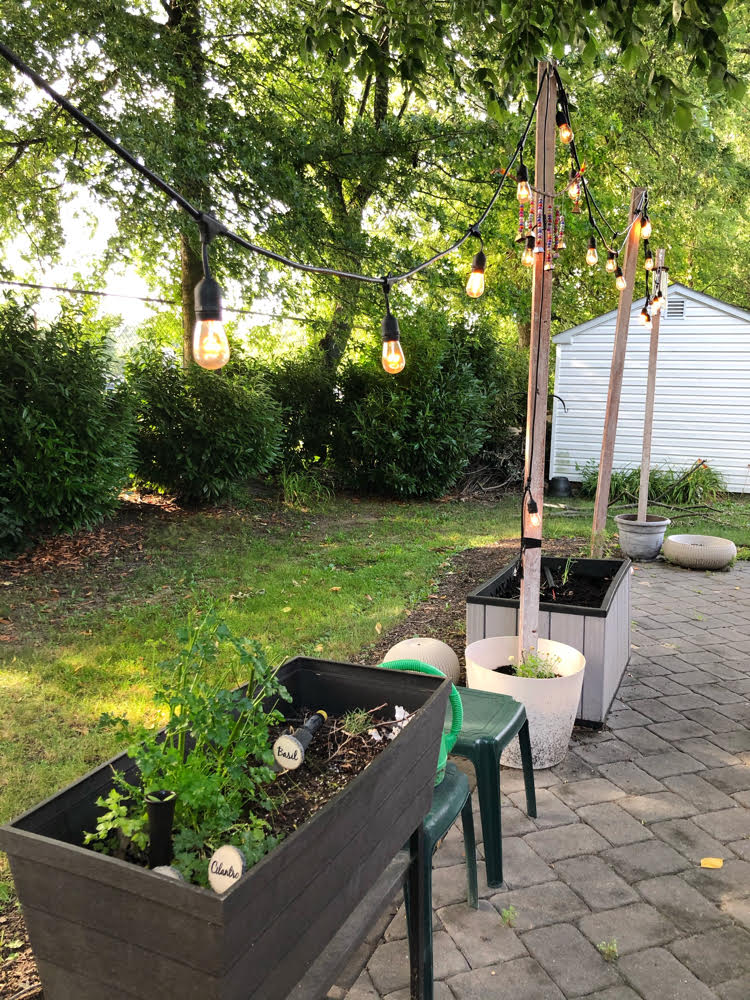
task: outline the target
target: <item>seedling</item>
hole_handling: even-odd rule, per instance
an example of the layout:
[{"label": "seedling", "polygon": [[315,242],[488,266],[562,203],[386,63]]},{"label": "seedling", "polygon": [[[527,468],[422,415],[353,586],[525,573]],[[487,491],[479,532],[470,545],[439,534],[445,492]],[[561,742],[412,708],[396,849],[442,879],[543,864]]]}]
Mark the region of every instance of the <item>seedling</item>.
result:
[{"label": "seedling", "polygon": [[604,959],[609,962],[613,962],[617,960],[619,956],[617,941],[614,937],[609,940],[600,942],[596,947]]},{"label": "seedling", "polygon": [[[557,668],[561,658],[553,655],[540,653],[536,650],[528,650],[523,652],[521,662],[514,667],[515,676],[526,678],[551,679],[559,676]],[[514,657],[508,657],[513,666]]]},{"label": "seedling", "polygon": [[501,910],[501,918],[504,925],[508,927],[513,927],[518,914],[515,906],[511,905]]}]

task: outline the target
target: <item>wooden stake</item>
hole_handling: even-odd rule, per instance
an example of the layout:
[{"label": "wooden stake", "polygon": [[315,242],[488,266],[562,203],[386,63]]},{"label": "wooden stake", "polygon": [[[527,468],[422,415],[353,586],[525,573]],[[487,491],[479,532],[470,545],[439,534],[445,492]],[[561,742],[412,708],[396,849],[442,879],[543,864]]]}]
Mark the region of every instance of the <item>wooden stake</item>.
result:
[{"label": "wooden stake", "polygon": [[[647,517],[648,494],[650,466],[657,362],[661,309],[652,316],[652,321],[644,419],[642,454],[637,521],[646,523]],[[657,249],[655,255],[655,266],[654,273],[658,274],[660,270],[664,265],[665,249]]]},{"label": "wooden stake", "polygon": [[[543,505],[551,314],[552,270],[544,270],[545,253],[539,253],[535,256],[532,297],[529,377],[528,387],[524,482],[530,486],[530,495],[538,507],[538,523],[532,526],[527,507],[529,493],[523,499],[523,536],[541,542]],[[536,115],[535,187],[551,194],[554,190],[555,175],[556,117],[557,90],[555,77],[549,64],[540,63],[538,69],[538,86],[542,88]],[[536,650],[538,637],[539,597],[541,569],[541,547],[530,547],[523,551],[519,619],[519,639],[518,662],[522,659],[523,651]],[[553,219],[555,204],[551,204]]]},{"label": "wooden stake", "polygon": [[635,274],[640,241],[640,219],[634,220],[645,193],[644,188],[632,188],[629,221],[630,228],[622,266],[623,274],[627,283],[625,289],[620,293],[606,409],[591,538],[591,557],[601,558],[603,552],[613,460],[631,309],[633,297]]}]

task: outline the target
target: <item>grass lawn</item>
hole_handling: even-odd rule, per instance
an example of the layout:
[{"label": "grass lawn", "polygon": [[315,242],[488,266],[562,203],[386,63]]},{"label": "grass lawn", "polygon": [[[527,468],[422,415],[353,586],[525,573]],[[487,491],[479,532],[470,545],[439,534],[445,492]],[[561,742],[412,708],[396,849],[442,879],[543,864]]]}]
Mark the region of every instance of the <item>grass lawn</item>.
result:
[{"label": "grass lawn", "polygon": [[[492,504],[471,502],[399,503],[335,498],[314,511],[301,511],[257,500],[242,509],[170,514],[145,519],[131,545],[115,557],[94,559],[75,568],[48,566],[19,575],[0,562],[0,619],[6,631],[0,658],[0,821],[6,820],[91,769],[118,750],[111,735],[96,729],[96,721],[104,710],[158,723],[151,710],[150,693],[158,661],[175,648],[175,629],[191,615],[214,607],[235,632],[260,639],[274,663],[297,653],[349,660],[403,616],[408,607],[426,597],[454,551],[519,536],[519,498],[513,495]],[[719,516],[721,524],[686,518],[679,521],[679,530],[730,536],[741,546],[750,546],[750,504],[730,501]],[[573,517],[554,507],[545,508],[546,537],[588,536],[591,504],[571,501],[581,514]]]}]

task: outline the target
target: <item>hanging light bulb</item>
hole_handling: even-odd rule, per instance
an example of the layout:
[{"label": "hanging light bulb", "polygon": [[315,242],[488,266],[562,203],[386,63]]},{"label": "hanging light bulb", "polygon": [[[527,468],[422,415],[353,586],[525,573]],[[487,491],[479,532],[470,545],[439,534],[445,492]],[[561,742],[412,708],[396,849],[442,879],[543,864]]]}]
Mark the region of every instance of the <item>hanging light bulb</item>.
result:
[{"label": "hanging light bulb", "polygon": [[539,528],[541,525],[541,518],[536,501],[531,497],[530,497],[527,504],[527,508],[529,515],[529,521],[532,527]]},{"label": "hanging light bulb", "polygon": [[649,246],[648,241],[646,241],[645,244],[644,266],[647,271],[652,271],[654,267],[654,261],[652,252]]},{"label": "hanging light bulb", "polygon": [[560,140],[563,144],[569,144],[573,139],[573,132],[564,112],[562,110],[558,110],[556,116],[556,124],[558,128],[558,133]]},{"label": "hanging light bulb", "polygon": [[650,218],[644,214],[642,217],[641,228],[641,232],[640,234],[643,239],[646,240],[651,236],[652,230],[652,226]]},{"label": "hanging light bulb", "polygon": [[614,273],[616,278],[615,283],[618,290],[621,291],[625,290],[627,286],[627,282],[623,274],[621,267],[617,266]]},{"label": "hanging light bulb", "polygon": [[388,294],[386,291],[386,313],[382,322],[382,348],[381,361],[383,369],[390,374],[399,374],[405,366],[405,356],[400,341],[400,333],[397,319],[390,311]]},{"label": "hanging light bulb", "polygon": [[466,284],[466,292],[469,297],[476,298],[480,297],[483,293],[485,289],[485,280],[486,256],[482,250],[473,256],[472,264],[472,268]]},{"label": "hanging light bulb", "polygon": [[640,323],[648,329],[651,329],[652,323],[651,316],[648,307],[648,298],[646,303],[641,311],[639,319]]},{"label": "hanging light bulb", "polygon": [[570,175],[567,187],[567,192],[570,198],[575,201],[579,200],[581,192],[581,188],[579,175],[573,167],[570,172]]},{"label": "hanging light bulb", "polygon": [[609,250],[605,267],[607,272],[614,273],[617,267],[617,263],[616,256],[615,252]]},{"label": "hanging light bulb", "polygon": [[218,370],[229,361],[230,351],[222,320],[221,288],[212,277],[204,277],[196,286],[194,296],[196,320],[193,338],[193,359],[200,366],[209,370]]},{"label": "hanging light bulb", "polygon": [[663,298],[660,291],[657,291],[652,300],[651,305],[652,315],[657,315],[660,311],[662,306]]},{"label": "hanging light bulb", "polygon": [[535,240],[534,236],[527,236],[526,243],[521,258],[522,265],[531,266],[534,262],[534,255]]},{"label": "hanging light bulb", "polygon": [[521,162],[518,169],[517,176],[517,198],[520,203],[525,203],[530,201],[532,195],[530,186],[528,182],[528,168]]},{"label": "hanging light bulb", "polygon": [[594,235],[590,235],[588,242],[588,249],[586,255],[586,262],[591,266],[597,265],[598,260],[598,254],[596,246],[596,240]]}]

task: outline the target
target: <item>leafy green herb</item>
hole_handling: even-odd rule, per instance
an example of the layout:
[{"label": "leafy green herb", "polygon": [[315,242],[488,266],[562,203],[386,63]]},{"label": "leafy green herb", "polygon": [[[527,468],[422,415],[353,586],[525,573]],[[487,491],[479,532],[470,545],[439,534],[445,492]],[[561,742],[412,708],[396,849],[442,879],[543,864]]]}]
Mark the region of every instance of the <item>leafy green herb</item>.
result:
[{"label": "leafy green herb", "polygon": [[[524,650],[520,664],[514,664],[515,676],[526,678],[551,679],[560,676],[557,668],[560,662],[560,657],[541,653],[537,650]],[[510,656],[509,659],[513,665],[514,657]]]}]

